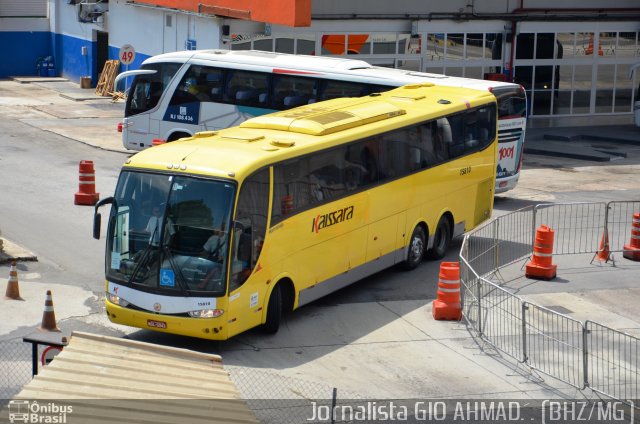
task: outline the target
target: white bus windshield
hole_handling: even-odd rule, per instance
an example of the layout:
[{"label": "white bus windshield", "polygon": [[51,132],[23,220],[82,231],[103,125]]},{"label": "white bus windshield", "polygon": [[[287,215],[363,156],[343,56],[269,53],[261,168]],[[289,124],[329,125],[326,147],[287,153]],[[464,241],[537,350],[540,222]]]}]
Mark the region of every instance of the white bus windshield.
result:
[{"label": "white bus windshield", "polygon": [[178,63],[165,63],[161,64],[151,64],[143,65],[141,69],[157,71],[151,74],[142,74],[136,76],[130,89],[125,108],[125,116],[130,116],[146,112],[156,107],[163,93],[166,89],[175,74],[182,65]]},{"label": "white bus windshield", "polygon": [[119,180],[114,201],[112,224],[108,232],[107,277],[120,284],[163,293],[167,295],[186,296],[192,293],[220,296],[226,293],[226,274],[229,243],[228,230],[235,192],[235,183],[216,180],[138,172],[123,172]]}]

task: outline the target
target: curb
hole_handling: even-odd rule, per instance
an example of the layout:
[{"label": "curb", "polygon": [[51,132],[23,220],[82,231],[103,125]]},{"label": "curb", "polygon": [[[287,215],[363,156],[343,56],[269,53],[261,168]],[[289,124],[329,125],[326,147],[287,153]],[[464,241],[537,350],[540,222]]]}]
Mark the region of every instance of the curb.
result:
[{"label": "curb", "polygon": [[9,263],[14,260],[17,261],[38,261],[37,256],[33,253],[18,245],[4,238],[0,238],[3,242],[3,247],[0,251],[0,264]]}]

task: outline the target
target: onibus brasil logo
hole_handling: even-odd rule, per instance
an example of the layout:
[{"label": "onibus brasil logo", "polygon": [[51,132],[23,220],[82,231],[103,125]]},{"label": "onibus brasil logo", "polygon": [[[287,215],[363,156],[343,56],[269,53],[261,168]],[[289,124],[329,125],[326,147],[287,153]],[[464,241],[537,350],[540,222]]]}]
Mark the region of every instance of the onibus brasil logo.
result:
[{"label": "onibus brasil logo", "polygon": [[11,424],[16,423],[54,423],[63,424],[67,422],[67,415],[73,412],[72,406],[68,405],[62,405],[52,402],[40,403],[36,401],[20,400],[12,400],[8,402],[9,421]]}]

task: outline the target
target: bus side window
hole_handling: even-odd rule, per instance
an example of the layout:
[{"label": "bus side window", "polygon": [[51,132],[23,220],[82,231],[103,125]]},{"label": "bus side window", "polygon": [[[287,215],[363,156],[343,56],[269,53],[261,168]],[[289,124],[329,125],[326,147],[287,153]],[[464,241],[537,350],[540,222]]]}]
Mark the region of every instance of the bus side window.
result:
[{"label": "bus side window", "polygon": [[435,136],[436,126],[434,122],[424,123],[416,127],[416,140],[411,142],[411,148],[417,148],[420,152],[420,169],[428,168],[438,163],[435,150]]},{"label": "bus side window", "polygon": [[[381,140],[382,153],[380,169],[386,178],[396,178],[405,175],[418,167],[410,163],[409,138],[410,129],[404,129],[402,130],[396,130],[382,135]],[[419,164],[419,152],[417,152],[418,160]],[[415,156],[416,151],[413,152]]]},{"label": "bus side window", "polygon": [[449,159],[449,147],[453,142],[452,138],[452,134],[451,127],[447,118],[441,118],[437,120],[435,142],[435,152],[439,164]]},{"label": "bus side window", "polygon": [[346,191],[346,186],[344,178],[344,170],[346,167],[344,156],[344,147],[339,147],[312,155],[309,160],[309,179],[312,189],[312,203],[321,203],[343,195]]},{"label": "bus side window", "polygon": [[273,102],[272,107],[283,110],[306,104],[314,97],[315,87],[315,80],[304,77],[298,77],[283,75],[274,78]]},{"label": "bus side window", "polygon": [[223,101],[236,104],[265,107],[269,101],[268,84],[269,74],[260,72],[246,71],[241,71],[237,70],[232,72],[226,87],[223,97]]},{"label": "bus side window", "polygon": [[222,93],[222,83],[224,76],[223,71],[219,69],[208,68],[205,77],[204,90],[209,97],[209,101],[215,101],[220,100]]},{"label": "bus side window", "polygon": [[448,148],[449,158],[452,159],[463,155],[465,147],[465,129],[464,114],[458,114],[447,117],[451,131],[452,136]]},{"label": "bus side window", "polygon": [[246,179],[241,187],[233,229],[233,243],[231,261],[230,291],[241,286],[251,274],[258,261],[266,233],[269,197],[269,170],[264,168]]},{"label": "bus side window", "polygon": [[483,107],[477,111],[479,119],[478,118],[479,142],[480,142],[479,149],[483,149],[491,143],[495,137],[496,113],[495,106],[490,106],[488,107]]},{"label": "bus side window", "polygon": [[474,151],[479,147],[480,143],[480,130],[478,127],[478,110],[471,110],[464,113],[464,152],[466,153]]},{"label": "bus side window", "polygon": [[312,197],[312,187],[309,181],[308,162],[307,158],[297,158],[274,166],[274,194],[271,223],[272,225],[278,222],[292,214],[310,205]]}]

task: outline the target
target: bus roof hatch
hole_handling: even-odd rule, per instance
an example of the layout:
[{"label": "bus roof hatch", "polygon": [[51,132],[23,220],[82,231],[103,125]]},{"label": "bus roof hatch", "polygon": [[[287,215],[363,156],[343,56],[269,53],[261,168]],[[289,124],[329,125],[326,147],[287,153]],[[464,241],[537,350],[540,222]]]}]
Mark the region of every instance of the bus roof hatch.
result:
[{"label": "bus roof hatch", "polygon": [[242,123],[241,127],[247,128],[283,130],[297,133],[321,136],[333,133],[405,114],[406,111],[388,102],[373,100],[374,101],[361,102],[341,107],[337,107],[332,110],[319,110],[311,106],[307,106],[277,113],[253,118]]}]

